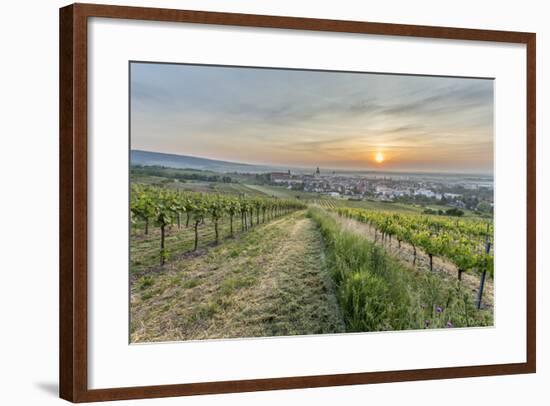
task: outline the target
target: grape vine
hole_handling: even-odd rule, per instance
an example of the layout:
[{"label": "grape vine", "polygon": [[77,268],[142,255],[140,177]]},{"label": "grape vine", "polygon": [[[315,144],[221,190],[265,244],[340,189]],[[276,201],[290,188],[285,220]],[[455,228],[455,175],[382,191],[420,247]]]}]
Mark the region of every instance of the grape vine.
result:
[{"label": "grape vine", "polygon": [[183,192],[175,190],[139,184],[133,184],[131,188],[130,205],[131,222],[143,221],[145,225],[145,234],[148,234],[151,223],[160,228],[160,266],[164,265],[168,257],[168,252],[165,246],[166,228],[175,225],[181,229],[181,216],[186,214],[186,228],[192,225],[194,232],[194,243],[193,250],[197,250],[199,242],[199,226],[209,217],[214,228],[215,244],[220,242],[219,223],[222,218],[228,218],[230,223],[229,237],[234,237],[234,218],[240,214],[241,218],[241,231],[246,231],[259,224],[294,211],[307,208],[304,204],[295,200],[287,200],[272,198],[221,195],[192,192]]},{"label": "grape vine", "polygon": [[462,279],[462,273],[468,271],[485,272],[492,277],[494,271],[493,266],[493,254],[491,250],[493,230],[493,224],[486,221],[476,220],[436,218],[424,215],[390,213],[351,208],[338,208],[334,210],[340,215],[369,224],[382,234],[381,239],[396,238],[400,247],[402,241],[409,243],[413,248],[413,265],[416,264],[416,251],[417,247],[422,249],[428,254],[430,270],[433,270],[433,257],[437,256],[446,258],[455,264],[458,270],[458,279]]}]

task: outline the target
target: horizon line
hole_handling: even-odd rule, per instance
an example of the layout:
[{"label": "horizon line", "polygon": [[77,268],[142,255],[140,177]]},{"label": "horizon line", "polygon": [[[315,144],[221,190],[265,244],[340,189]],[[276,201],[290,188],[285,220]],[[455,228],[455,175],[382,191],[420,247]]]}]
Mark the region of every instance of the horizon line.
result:
[{"label": "horizon line", "polygon": [[[488,172],[471,172],[447,171],[438,169],[422,171],[424,170],[398,170],[368,169],[364,168],[360,169],[346,168],[326,167],[325,170],[331,171],[354,172],[392,173],[399,174],[434,174],[457,175],[477,175],[494,177],[494,171]],[[161,154],[166,155],[170,155],[178,157],[184,157],[214,161],[236,165],[247,166],[256,166],[278,168],[297,169],[304,170],[311,169],[315,172],[315,168],[321,168],[321,166],[300,166],[284,164],[276,164],[254,163],[238,162],[229,160],[212,158],[202,156],[188,155],[183,155],[178,153],[146,150],[142,149],[134,149],[130,148],[130,151]]]}]

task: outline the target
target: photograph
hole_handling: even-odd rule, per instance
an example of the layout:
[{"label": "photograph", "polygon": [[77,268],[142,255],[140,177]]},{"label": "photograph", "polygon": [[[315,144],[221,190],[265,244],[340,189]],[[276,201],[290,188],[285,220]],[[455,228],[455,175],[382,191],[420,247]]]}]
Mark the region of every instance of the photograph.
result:
[{"label": "photograph", "polygon": [[430,332],[462,328],[492,328],[494,323],[494,78],[397,74],[385,72],[362,72],[129,61],[129,340],[130,344],[182,341],[405,331]]},{"label": "photograph", "polygon": [[550,351],[540,351],[540,341],[550,329],[550,277],[541,277],[550,261],[550,215],[541,216],[550,203],[550,141],[544,142],[545,99],[550,107],[550,80],[541,80],[540,60],[550,61],[550,25],[542,2],[476,2],[474,7],[441,7],[439,1],[337,2],[217,0],[153,1],[119,0],[113,4],[32,0],[3,3],[2,33],[4,114],[0,120],[3,184],[3,288],[0,296],[4,330],[0,367],[6,382],[0,394],[0,405],[59,406],[73,404],[188,406],[349,406],[357,404],[423,406],[546,406],[550,397]]}]

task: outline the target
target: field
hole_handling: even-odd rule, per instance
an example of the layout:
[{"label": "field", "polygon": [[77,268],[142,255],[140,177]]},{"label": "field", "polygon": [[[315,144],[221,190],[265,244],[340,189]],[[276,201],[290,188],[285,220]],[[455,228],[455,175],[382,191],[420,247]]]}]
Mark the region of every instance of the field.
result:
[{"label": "field", "polygon": [[487,326],[493,323],[492,221],[467,212],[462,218],[422,214],[425,207],[408,204],[366,200],[353,201],[263,184],[251,175],[232,175],[231,181],[215,178],[218,174],[193,171],[154,174],[132,173],[130,255],[130,321],[132,342],[144,342],[419,329]]},{"label": "field", "polygon": [[[245,185],[250,189],[264,195],[285,199],[293,198],[298,199],[304,201],[310,201],[316,199],[321,199],[324,197],[317,193],[311,193],[300,191],[290,190],[287,188],[278,186],[260,185]],[[324,200],[328,200],[326,197]]]}]

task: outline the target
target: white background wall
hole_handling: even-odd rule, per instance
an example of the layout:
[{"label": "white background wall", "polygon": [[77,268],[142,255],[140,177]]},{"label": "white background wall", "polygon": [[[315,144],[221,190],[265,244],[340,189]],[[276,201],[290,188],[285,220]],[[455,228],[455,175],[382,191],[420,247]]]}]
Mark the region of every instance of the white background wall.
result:
[{"label": "white background wall", "polygon": [[[65,402],[57,399],[58,347],[58,235],[58,8],[68,3],[55,0],[3,2],[0,17],[0,145],[0,327],[0,403],[7,405],[47,405]],[[428,1],[367,1],[245,0],[203,0],[153,1],[109,1],[118,4],[371,21],[526,31],[537,32],[538,174],[538,374],[531,375],[298,390],[139,401],[139,404],[179,405],[201,405],[358,404],[457,405],[497,404],[502,405],[546,405],[550,400],[550,353],[545,347],[550,322],[548,318],[549,303],[542,294],[550,289],[550,279],[543,275],[545,267],[550,261],[548,242],[542,236],[550,227],[542,208],[549,200],[548,185],[543,189],[543,180],[549,176],[550,163],[542,157],[550,157],[550,143],[542,139],[548,127],[544,114],[550,93],[549,82],[543,77],[550,51],[548,13],[544,1],[462,1],[458,2]],[[123,406],[133,402],[117,402]]]}]

